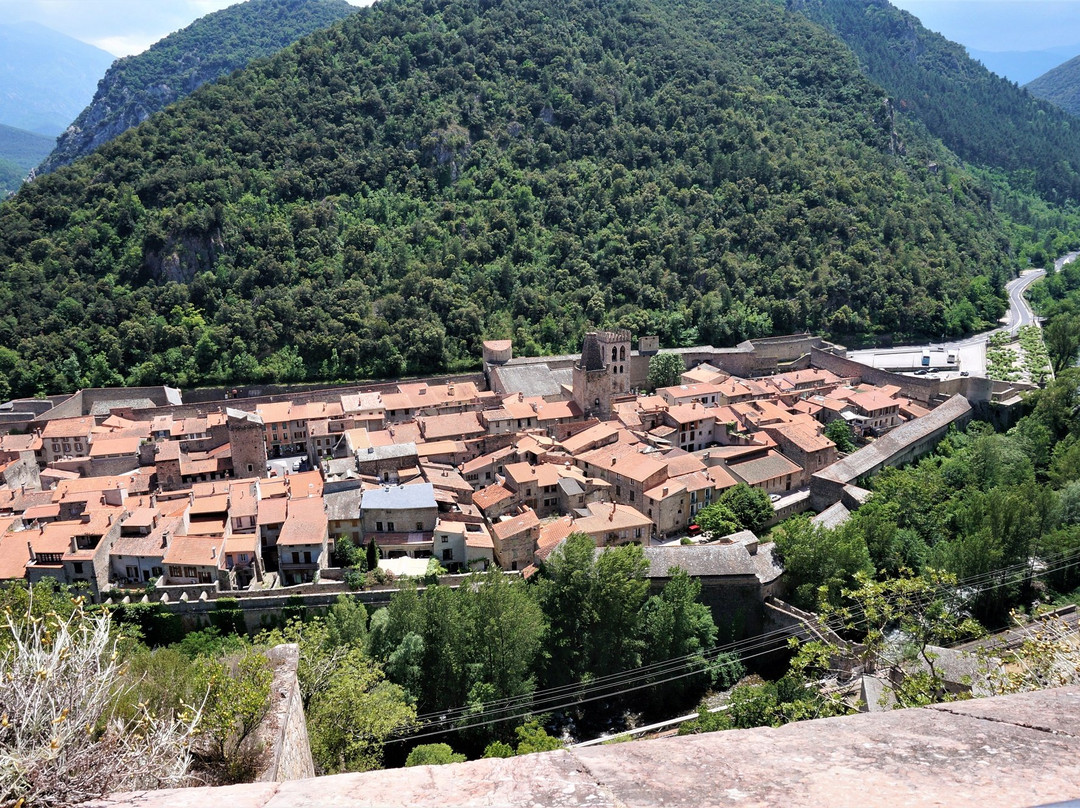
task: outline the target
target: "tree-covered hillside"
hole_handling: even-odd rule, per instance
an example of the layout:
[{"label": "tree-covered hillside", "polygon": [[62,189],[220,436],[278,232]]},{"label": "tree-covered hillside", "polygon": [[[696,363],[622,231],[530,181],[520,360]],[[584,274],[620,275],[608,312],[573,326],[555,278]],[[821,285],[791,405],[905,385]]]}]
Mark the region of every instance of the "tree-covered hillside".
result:
[{"label": "tree-covered hillside", "polygon": [[107,72],[91,102],[58,140],[54,151],[40,167],[39,172],[51,171],[91,152],[105,142],[144,120],[163,107],[186,96],[206,82],[215,80],[245,66],[253,60],[273,54],[305,35],[333,24],[357,10],[345,0],[248,0],[196,20],[191,25],[164,38],[143,53],[117,60]]},{"label": "tree-covered hillside", "polygon": [[575,350],[586,327],[601,325],[659,334],[665,344],[732,344],[748,336],[810,328],[838,334],[955,334],[995,319],[1003,309],[1000,289],[1010,270],[1007,245],[987,194],[942,147],[897,123],[886,95],[861,75],[848,49],[820,28],[766,0],[384,0],[270,59],[201,90],[70,166],[33,182],[0,208],[0,376],[12,392],[29,393],[117,381],[173,383],[340,378],[442,369],[476,361],[482,337],[512,337],[519,352]]},{"label": "tree-covered hillside", "polygon": [[887,91],[901,112],[918,120],[950,149],[970,163],[1007,173],[1012,187],[1035,192],[1051,203],[1080,202],[1080,139],[1074,119],[1056,107],[1032,97],[1014,83],[995,75],[968,56],[964,48],[923,27],[915,17],[892,6],[887,0],[786,0],[787,6],[835,31],[852,48],[867,75]]},{"label": "tree-covered hillside", "polygon": [[0,199],[15,191],[29,173],[51,149],[54,141],[46,136],[0,124]]},{"label": "tree-covered hillside", "polygon": [[1080,55],[1052,69],[1025,85],[1025,89],[1033,95],[1057,106],[1074,116],[1080,117]]}]

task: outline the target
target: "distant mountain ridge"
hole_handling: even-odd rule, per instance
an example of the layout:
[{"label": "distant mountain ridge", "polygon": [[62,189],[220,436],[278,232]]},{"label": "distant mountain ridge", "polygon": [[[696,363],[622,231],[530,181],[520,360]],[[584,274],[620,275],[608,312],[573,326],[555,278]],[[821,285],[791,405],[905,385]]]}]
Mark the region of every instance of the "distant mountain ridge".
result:
[{"label": "distant mountain ridge", "polygon": [[1022,86],[1060,65],[1064,62],[1080,53],[1080,42],[1075,45],[1028,51],[988,51],[968,48],[969,55],[980,62],[989,70]]},{"label": "distant mountain ridge", "polygon": [[53,138],[0,124],[0,200],[17,189],[31,170],[50,152],[54,143]]},{"label": "distant mountain ridge", "polygon": [[269,56],[307,34],[332,24],[358,10],[344,0],[248,0],[201,18],[185,28],[166,37],[141,54],[117,60],[108,70],[91,102],[61,135],[54,150],[36,171],[46,174],[87,154],[169,104],[189,94],[206,82],[215,80],[245,66],[254,59]]},{"label": "distant mountain ridge", "polygon": [[20,22],[16,23],[0,23],[0,123],[56,138],[92,97],[98,82],[114,59],[112,54],[36,23]]},{"label": "distant mountain ridge", "polygon": [[1030,82],[1025,87],[1032,95],[1054,104],[1074,116],[1080,117],[1080,55],[1068,60]]},{"label": "distant mountain ridge", "polygon": [[1080,201],[1080,141],[1072,118],[1059,108],[1033,97],[1009,80],[996,76],[969,56],[963,47],[925,28],[915,16],[894,7],[886,0],[787,0],[787,6],[834,31],[852,49],[867,76],[887,91],[901,113],[915,118],[957,155],[975,165],[1006,174],[1015,185],[1033,191],[1052,203]]}]

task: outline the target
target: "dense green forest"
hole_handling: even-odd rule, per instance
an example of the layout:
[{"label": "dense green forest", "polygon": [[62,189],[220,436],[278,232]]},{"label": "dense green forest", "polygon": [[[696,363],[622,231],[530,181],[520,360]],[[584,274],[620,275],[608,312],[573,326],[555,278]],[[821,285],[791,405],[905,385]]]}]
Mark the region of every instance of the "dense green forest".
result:
[{"label": "dense green forest", "polygon": [[1074,116],[1080,116],[1080,55],[1063,63],[1028,83],[1024,88],[1031,94],[1057,106]]},{"label": "dense green forest", "polygon": [[1033,97],[1018,85],[994,74],[969,57],[963,47],[923,27],[913,15],[892,6],[887,0],[787,0],[787,5],[834,30],[852,48],[866,74],[888,92],[899,112],[920,122],[958,156],[976,165],[1004,172],[1014,186],[1034,192],[1052,203],[1080,202],[1080,144],[1076,120],[1057,107]]},{"label": "dense green forest", "polygon": [[766,0],[580,0],[554,5],[533,0],[387,0],[175,105],[86,158],[38,180],[0,208],[0,394],[50,392],[85,384],[289,381],[377,376],[460,367],[476,362],[481,338],[512,337],[519,353],[574,350],[587,326],[606,325],[661,335],[664,345],[731,344],[750,336],[810,329],[848,338],[956,334],[994,322],[1004,308],[1001,288],[1011,272],[1008,237],[990,204],[990,191],[935,142],[896,118],[885,94],[860,75],[850,51],[820,28]]},{"label": "dense green forest", "polygon": [[17,189],[29,173],[50,151],[54,143],[53,139],[36,133],[18,129],[0,124],[0,200]]},{"label": "dense green forest", "polygon": [[344,0],[248,0],[200,18],[187,27],[164,38],[142,53],[117,60],[106,72],[91,102],[58,139],[55,148],[41,164],[39,173],[49,172],[93,151],[103,143],[144,120],[157,111],[189,94],[203,84],[217,79],[245,66],[256,59],[269,56],[309,33],[327,27],[354,12],[356,8]]}]

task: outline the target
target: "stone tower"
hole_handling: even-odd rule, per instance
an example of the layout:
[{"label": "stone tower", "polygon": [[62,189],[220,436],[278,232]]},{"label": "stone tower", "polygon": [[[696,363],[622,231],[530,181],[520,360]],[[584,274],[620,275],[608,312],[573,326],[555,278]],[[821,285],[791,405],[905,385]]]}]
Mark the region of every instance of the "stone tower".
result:
[{"label": "stone tower", "polygon": [[234,477],[239,478],[265,476],[267,457],[264,422],[259,415],[230,408],[226,409],[228,435],[231,448]]},{"label": "stone tower", "polygon": [[629,392],[630,366],[630,332],[625,330],[588,332],[585,337],[581,357],[573,368],[573,393],[575,401],[586,415],[606,419],[611,416],[613,398]]}]

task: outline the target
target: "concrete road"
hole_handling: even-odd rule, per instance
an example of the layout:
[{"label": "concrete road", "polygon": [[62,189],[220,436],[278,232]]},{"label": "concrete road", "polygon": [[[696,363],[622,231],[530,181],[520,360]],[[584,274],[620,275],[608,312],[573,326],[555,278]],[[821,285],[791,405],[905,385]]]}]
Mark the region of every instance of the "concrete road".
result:
[{"label": "concrete road", "polygon": [[1031,309],[1024,296],[1031,284],[1047,275],[1045,269],[1033,269],[1024,271],[1019,277],[1009,282],[1006,286],[1006,290],[1009,296],[1010,306],[1006,318],[1006,328],[1014,338],[1021,327],[1036,323],[1038,319]]},{"label": "concrete road", "polygon": [[[940,343],[851,351],[849,357],[859,362],[879,368],[920,369],[923,350],[931,351],[933,366],[943,366],[941,358],[952,352],[956,353],[958,362],[951,370],[933,373],[939,377],[956,374],[961,371],[976,376],[986,375],[986,343],[991,335],[1002,330],[1008,330],[1011,336],[1015,336],[1021,327],[1038,322],[1038,318],[1033,312],[1023,295],[1031,284],[1046,275],[1046,269],[1031,269],[1024,272],[1006,285],[1010,307],[1004,320],[1004,327],[974,335],[963,339]],[[1055,260],[1054,271],[1080,257],[1080,252],[1071,252]]]}]

